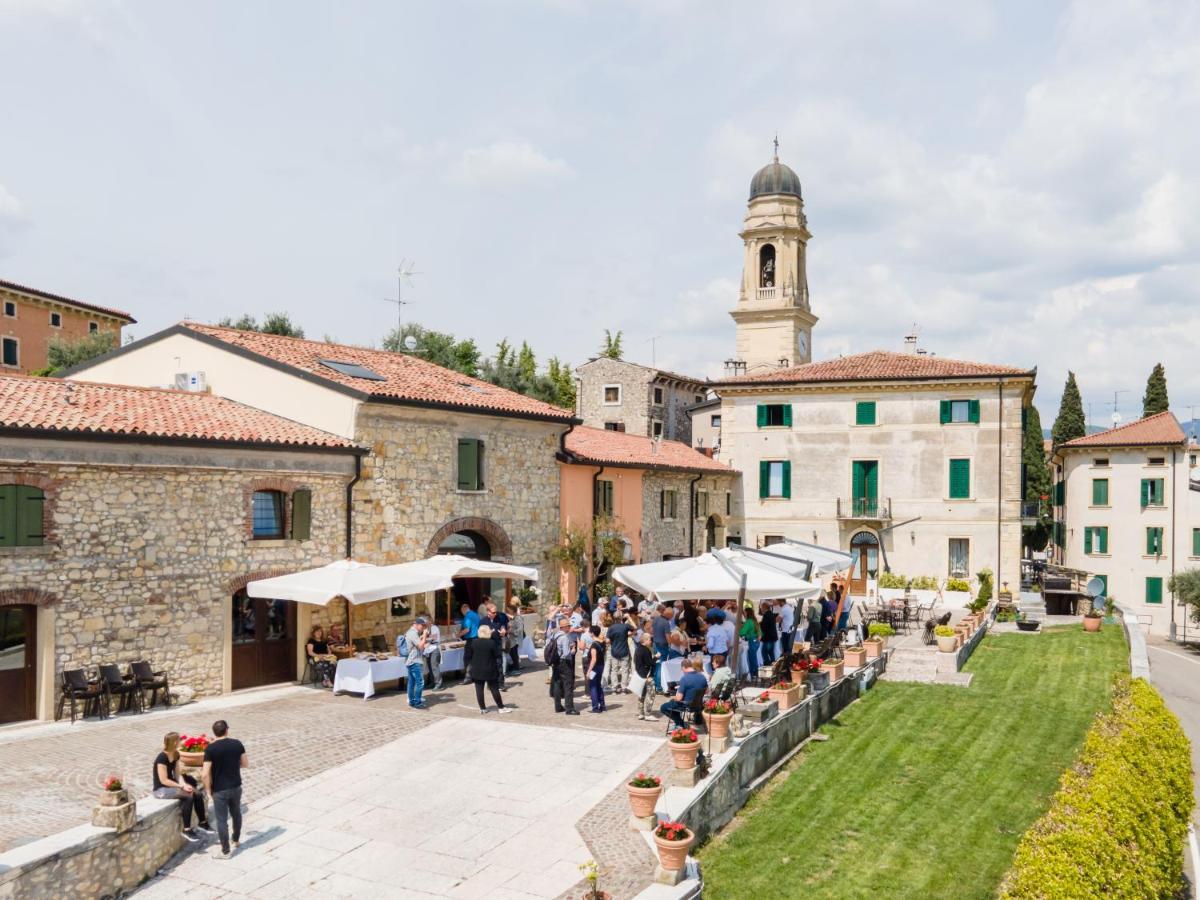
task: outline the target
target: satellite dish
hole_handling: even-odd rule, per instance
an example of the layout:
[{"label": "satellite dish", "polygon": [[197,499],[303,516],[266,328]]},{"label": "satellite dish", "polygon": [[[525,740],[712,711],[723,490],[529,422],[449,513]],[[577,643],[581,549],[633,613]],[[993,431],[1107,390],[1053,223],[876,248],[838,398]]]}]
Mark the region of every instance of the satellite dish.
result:
[{"label": "satellite dish", "polygon": [[418,345],[416,338],[410,334],[403,339],[403,346],[409,351],[415,351]]},{"label": "satellite dish", "polygon": [[1116,427],[1121,423],[1122,419],[1121,415],[1117,412],[1114,411],[1111,416],[1111,421],[1113,426]]},{"label": "satellite dish", "polygon": [[1105,593],[1105,583],[1102,578],[1094,576],[1087,582],[1086,589],[1087,593],[1094,599],[1098,598]]}]

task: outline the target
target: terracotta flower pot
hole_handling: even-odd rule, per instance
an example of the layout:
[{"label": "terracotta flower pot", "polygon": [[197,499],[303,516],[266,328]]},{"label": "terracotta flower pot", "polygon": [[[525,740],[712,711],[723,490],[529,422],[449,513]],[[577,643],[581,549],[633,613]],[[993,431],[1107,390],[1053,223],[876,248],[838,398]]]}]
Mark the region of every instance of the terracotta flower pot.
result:
[{"label": "terracotta flower pot", "polygon": [[707,730],[712,738],[723,738],[728,736],[733,713],[720,714],[705,712],[703,716]]},{"label": "terracotta flower pot", "polygon": [[684,868],[689,849],[694,840],[694,835],[690,834],[686,839],[674,841],[670,841],[655,835],[655,843],[658,851],[660,866],[667,871],[677,871]]},{"label": "terracotta flower pot", "polygon": [[685,744],[670,742],[668,744],[673,757],[675,769],[689,770],[695,768],[697,755],[700,748],[700,740]]},{"label": "terracotta flower pot", "polygon": [[799,704],[801,696],[801,685],[797,682],[793,682],[792,687],[785,689],[778,689],[773,687],[768,690],[771,700],[776,701],[781,712],[791,708]]},{"label": "terracotta flower pot", "polygon": [[864,649],[848,649],[844,651],[844,662],[846,666],[853,668],[858,668],[864,666],[868,655],[864,645]]},{"label": "terracotta flower pot", "polygon": [[1102,619],[1098,617],[1089,617],[1085,616],[1083,619],[1083,627],[1085,632],[1097,632],[1101,630]]},{"label": "terracotta flower pot", "polygon": [[639,818],[646,818],[654,815],[656,806],[663,789],[661,785],[653,788],[639,788],[632,785],[626,785],[632,814]]},{"label": "terracotta flower pot", "polygon": [[190,767],[202,767],[204,760],[204,751],[196,751],[192,752],[184,751],[179,751],[179,761],[182,765]]},{"label": "terracotta flower pot", "polygon": [[863,645],[865,649],[866,657],[869,659],[879,658],[882,654],[885,646],[884,640],[880,638],[870,638],[865,641]]},{"label": "terracotta flower pot", "polygon": [[938,634],[937,640],[939,651],[949,653],[954,653],[958,647],[958,635],[943,636]]},{"label": "terracotta flower pot", "polygon": [[835,683],[841,679],[844,671],[844,662],[839,660],[835,662],[826,662],[822,664],[821,669],[822,672],[828,673],[831,684]]}]

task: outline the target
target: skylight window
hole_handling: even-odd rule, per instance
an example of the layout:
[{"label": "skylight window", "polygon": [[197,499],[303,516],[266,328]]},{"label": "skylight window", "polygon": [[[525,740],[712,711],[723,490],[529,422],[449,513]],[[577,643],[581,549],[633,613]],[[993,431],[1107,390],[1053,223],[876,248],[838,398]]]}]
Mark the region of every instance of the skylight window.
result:
[{"label": "skylight window", "polygon": [[318,361],[323,365],[347,376],[376,381],[386,381],[385,377],[361,365],[349,362],[324,359]]}]

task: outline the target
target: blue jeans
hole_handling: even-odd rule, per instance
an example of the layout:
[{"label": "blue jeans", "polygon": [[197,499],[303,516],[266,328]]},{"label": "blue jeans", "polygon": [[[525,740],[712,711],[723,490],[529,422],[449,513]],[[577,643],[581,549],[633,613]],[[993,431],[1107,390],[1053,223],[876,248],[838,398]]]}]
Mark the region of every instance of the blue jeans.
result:
[{"label": "blue jeans", "polygon": [[751,639],[748,642],[748,669],[750,678],[757,678],[759,665],[759,655],[760,641]]},{"label": "blue jeans", "polygon": [[775,650],[776,640],[762,641],[762,658],[761,662],[763,667],[767,667],[772,666],[775,660]]},{"label": "blue jeans", "polygon": [[412,707],[418,707],[424,705],[423,696],[424,683],[423,662],[419,662],[407,665],[407,694],[408,704]]},{"label": "blue jeans", "polygon": [[683,728],[685,725],[682,716],[690,708],[684,703],[671,698],[660,707],[660,712],[665,716],[669,717],[676,728]]},{"label": "blue jeans", "polygon": [[665,690],[665,686],[662,682],[661,677],[661,662],[666,658],[669,651],[669,645],[665,644],[654,644],[654,648],[656,652],[656,660],[654,674],[654,680],[657,687],[660,691]]}]

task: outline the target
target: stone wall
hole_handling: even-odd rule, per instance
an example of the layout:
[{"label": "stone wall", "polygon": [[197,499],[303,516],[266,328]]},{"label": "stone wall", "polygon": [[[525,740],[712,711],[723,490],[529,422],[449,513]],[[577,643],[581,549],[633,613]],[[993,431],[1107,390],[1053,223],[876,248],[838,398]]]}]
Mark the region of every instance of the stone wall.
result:
[{"label": "stone wall", "polygon": [[[643,477],[642,563],[661,561],[665,555],[680,556],[694,555],[704,551],[706,517],[693,507],[697,500],[691,493],[694,474],[647,470]],[[709,512],[718,516],[723,528],[728,518],[725,514],[725,492],[733,490],[735,475],[705,475],[694,485],[696,492],[704,491],[708,494]],[[675,519],[664,519],[661,514],[661,493],[665,490],[674,490],[677,496],[676,515]]]},{"label": "stone wall", "polygon": [[[624,361],[600,358],[578,367],[577,411],[584,424],[591,427],[604,428],[606,422],[622,422],[627,433],[650,436],[650,383],[654,371]],[[619,405],[604,404],[604,385],[621,385],[621,401]]]},{"label": "stone wall", "polygon": [[[46,489],[52,521],[45,546],[1,549],[0,593],[37,590],[54,612],[53,679],[64,669],[143,659],[169,672],[172,685],[188,685],[199,695],[220,693],[226,686],[227,629],[233,585],[257,574],[292,571],[333,561],[344,554],[344,488],[350,476],[336,471],[353,465],[349,458],[281,453],[186,450],[135,446],[92,448],[80,445],[43,453],[23,444],[0,443],[0,484],[36,476]],[[252,540],[246,535],[248,487],[266,479],[281,480],[313,491],[310,540]],[[42,456],[42,462],[14,460],[14,456]],[[76,461],[44,461],[70,455]],[[122,455],[133,464],[113,464]]]},{"label": "stone wall", "polygon": [[51,897],[68,897],[83,900],[119,896],[129,892],[164,865],[183,846],[177,801],[146,798],[137,802],[139,821],[133,829],[119,834],[112,829],[83,825],[0,854],[0,900],[40,900]]}]

